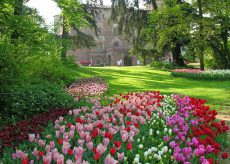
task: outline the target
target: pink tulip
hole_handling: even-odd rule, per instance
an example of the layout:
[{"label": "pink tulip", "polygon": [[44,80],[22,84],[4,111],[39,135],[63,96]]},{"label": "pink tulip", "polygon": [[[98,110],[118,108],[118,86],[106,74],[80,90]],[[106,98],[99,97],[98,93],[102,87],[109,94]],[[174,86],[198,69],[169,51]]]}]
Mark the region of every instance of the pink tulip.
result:
[{"label": "pink tulip", "polygon": [[127,141],[128,137],[128,135],[127,134],[123,134],[122,137],[122,141],[125,142]]},{"label": "pink tulip", "polygon": [[86,144],[87,148],[90,150],[94,149],[93,148],[93,142],[90,142]]},{"label": "pink tulip", "polygon": [[96,149],[99,154],[102,155],[105,151],[107,149],[105,145],[104,147],[104,145],[100,143],[97,147]]},{"label": "pink tulip", "polygon": [[46,142],[40,139],[38,141],[38,145],[41,147],[45,145],[46,143]]},{"label": "pink tulip", "polygon": [[50,153],[45,156],[43,156],[43,162],[47,164],[50,164],[52,160],[52,154]]},{"label": "pink tulip", "polygon": [[56,137],[59,138],[61,133],[60,132],[59,130],[56,130]]},{"label": "pink tulip", "polygon": [[124,152],[120,154],[118,153],[117,152],[118,159],[119,161],[123,161],[124,157]]},{"label": "pink tulip", "polygon": [[81,145],[83,147],[85,140],[81,139],[78,139],[78,143],[80,147]]},{"label": "pink tulip", "polygon": [[74,131],[70,131],[68,134],[69,138],[73,138],[74,136]]},{"label": "pink tulip", "polygon": [[65,132],[65,125],[62,125],[60,128],[60,132],[63,133]]},{"label": "pink tulip", "polygon": [[103,138],[103,144],[106,146],[108,146],[109,142],[109,139],[107,138]]},{"label": "pink tulip", "polygon": [[113,156],[112,158],[110,154],[108,154],[105,159],[105,162],[103,163],[108,164],[117,164],[119,162],[117,161],[113,158]]},{"label": "pink tulip", "polygon": [[37,156],[39,152],[37,149],[38,148],[34,148],[33,152],[31,153],[35,156]]},{"label": "pink tulip", "polygon": [[74,147],[73,150],[74,154],[78,156],[83,156],[84,151],[83,147],[79,147],[81,146],[77,147]]},{"label": "pink tulip", "polygon": [[83,139],[85,136],[85,132],[83,130],[81,133],[80,131],[80,135],[79,133],[81,139]]},{"label": "pink tulip", "polygon": [[45,148],[46,152],[50,152],[51,148],[51,146],[50,145],[46,145]]},{"label": "pink tulip", "polygon": [[58,156],[57,159],[57,164],[64,164],[64,154],[63,156],[62,154]]},{"label": "pink tulip", "polygon": [[33,142],[35,138],[35,134],[29,134],[29,141],[32,142]]},{"label": "pink tulip", "polygon": [[66,161],[66,164],[73,164],[73,161],[69,159]]},{"label": "pink tulip", "polygon": [[34,164],[34,160],[30,160],[30,163],[28,164]]},{"label": "pink tulip", "polygon": [[73,115],[73,111],[71,110],[69,110],[69,115],[72,116]]}]

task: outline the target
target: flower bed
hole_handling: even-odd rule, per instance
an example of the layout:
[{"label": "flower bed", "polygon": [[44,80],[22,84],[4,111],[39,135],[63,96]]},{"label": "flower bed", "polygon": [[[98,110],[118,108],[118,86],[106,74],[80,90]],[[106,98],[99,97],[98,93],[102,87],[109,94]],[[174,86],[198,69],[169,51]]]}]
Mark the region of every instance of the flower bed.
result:
[{"label": "flower bed", "polygon": [[50,125],[42,135],[29,134],[29,141],[20,145],[16,151],[12,149],[6,150],[2,159],[3,163],[24,163],[40,161],[48,164],[54,161],[60,164],[65,163],[69,164],[76,163],[103,163],[107,164],[120,163],[172,163],[176,162],[180,163],[211,163],[219,159],[218,154],[222,153],[222,158],[227,158],[228,154],[221,152],[227,136],[228,128],[222,120],[220,123],[215,120],[216,110],[210,110],[209,107],[204,105],[206,101],[187,97],[182,97],[178,95],[167,96],[163,96],[158,92],[151,92],[122,94],[114,97],[111,103],[107,106],[102,107],[97,101],[91,109],[86,107],[69,111],[69,116],[64,118],[62,117],[55,121],[54,125]]},{"label": "flower bed", "polygon": [[98,77],[93,77],[95,78],[86,78],[78,80],[70,85],[66,90],[66,91],[78,101],[80,98],[85,97],[99,96],[104,93],[108,90],[108,85],[103,79]]},{"label": "flower bed", "polygon": [[230,70],[212,70],[202,71],[198,69],[176,69],[171,72],[171,75],[175,77],[184,77],[197,80],[230,80]]},{"label": "flower bed", "polygon": [[0,139],[1,143],[0,150],[0,154],[2,154],[3,149],[7,147],[14,146],[16,146],[23,141],[28,140],[28,134],[31,133],[41,133],[44,127],[47,126],[49,121],[54,121],[61,116],[62,116],[68,113],[68,110],[66,109],[56,109],[54,110],[50,110],[50,112],[49,113],[45,112],[37,115],[31,119],[19,122],[15,124],[10,125],[3,127],[0,131]]}]

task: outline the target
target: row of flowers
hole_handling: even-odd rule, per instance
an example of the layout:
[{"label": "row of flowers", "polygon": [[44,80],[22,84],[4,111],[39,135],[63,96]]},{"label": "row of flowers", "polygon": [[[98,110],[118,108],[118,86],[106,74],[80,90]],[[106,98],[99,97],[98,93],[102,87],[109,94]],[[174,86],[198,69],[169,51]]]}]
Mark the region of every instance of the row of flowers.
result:
[{"label": "row of flowers", "polygon": [[49,113],[45,112],[37,115],[30,119],[19,122],[18,122],[15,124],[10,125],[3,127],[0,131],[0,154],[2,154],[4,148],[9,147],[13,147],[18,146],[18,144],[26,140],[28,140],[28,134],[33,133],[39,134],[40,133],[44,130],[44,127],[48,125],[49,121],[53,121],[52,122],[59,118],[59,117],[67,114],[68,112],[68,110],[64,109],[53,109],[55,110],[50,110],[50,112]]},{"label": "row of flowers", "polygon": [[91,78],[87,78],[79,79],[71,84],[67,89],[66,87],[66,92],[68,93],[75,98],[76,101],[83,97],[92,97],[99,96],[107,91],[109,86],[108,85],[102,78],[98,77],[95,77]]},{"label": "row of flowers", "polygon": [[176,69],[172,71],[171,70],[171,75],[175,77],[184,77],[199,80],[230,80],[230,70],[210,70],[202,71],[199,69]]},{"label": "row of flowers", "polygon": [[51,125],[47,129],[42,135],[34,134],[29,134],[29,141],[20,145],[17,150],[10,149],[5,152],[2,159],[3,163],[33,163],[40,161],[46,164],[50,164],[54,161],[59,164],[68,163],[66,164],[79,163],[103,163],[107,164],[126,163],[155,163],[159,162],[168,163],[175,162],[188,164],[191,163],[212,163],[218,159],[218,154],[221,152],[223,158],[227,158],[228,154],[222,152],[222,143],[219,141],[226,138],[228,128],[223,121],[220,123],[215,120],[216,112],[205,105],[205,101],[187,97],[182,97],[178,95],[167,96],[163,96],[158,92],[150,92],[122,94],[119,96],[115,96],[110,104],[106,106],[101,106],[98,99],[90,101],[95,105],[91,108],[85,107],[78,109],[70,110],[68,116],[64,118],[60,117]]}]

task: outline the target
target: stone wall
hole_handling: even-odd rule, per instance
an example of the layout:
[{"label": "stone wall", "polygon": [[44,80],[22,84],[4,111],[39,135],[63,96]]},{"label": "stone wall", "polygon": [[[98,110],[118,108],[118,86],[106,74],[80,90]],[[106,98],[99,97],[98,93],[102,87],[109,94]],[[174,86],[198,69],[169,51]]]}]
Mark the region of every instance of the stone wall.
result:
[{"label": "stone wall", "polygon": [[[95,36],[93,31],[90,29],[83,29],[84,33],[90,34],[94,37],[97,43],[97,45],[96,46],[89,49],[85,49],[69,50],[67,53],[68,56],[71,56],[76,58],[76,62],[83,65],[102,66],[108,65],[112,65],[114,66],[119,65],[119,61],[121,61],[120,64],[121,65],[128,63],[128,65],[137,65],[137,57],[131,57],[131,58],[127,57],[129,53],[130,47],[131,47],[124,38],[118,34],[118,30],[117,25],[109,21],[111,13],[111,8],[109,7],[105,7],[105,6],[100,8],[101,12],[98,16],[97,19],[97,24],[100,30],[99,35],[98,37]],[[125,63],[124,60],[126,61],[129,58],[130,60],[131,61]]]}]

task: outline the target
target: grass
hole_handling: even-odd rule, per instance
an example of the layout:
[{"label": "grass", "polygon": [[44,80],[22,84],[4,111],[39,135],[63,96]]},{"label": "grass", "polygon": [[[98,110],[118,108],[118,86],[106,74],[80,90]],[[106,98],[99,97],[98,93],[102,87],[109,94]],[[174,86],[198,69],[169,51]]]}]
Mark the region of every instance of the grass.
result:
[{"label": "grass", "polygon": [[110,90],[111,94],[118,94],[128,92],[132,92],[154,90],[158,90],[164,94],[170,94],[174,93],[192,96],[193,97],[205,99],[207,100],[207,104],[211,105],[213,109],[214,108],[218,110],[230,110],[230,81],[203,81],[199,80],[199,81],[182,78],[177,78],[170,76],[170,72],[165,71],[153,70],[149,68],[142,66],[134,66],[130,67],[87,67],[81,68],[79,75],[84,77],[95,76],[100,76],[104,78],[108,82],[110,86]]}]

